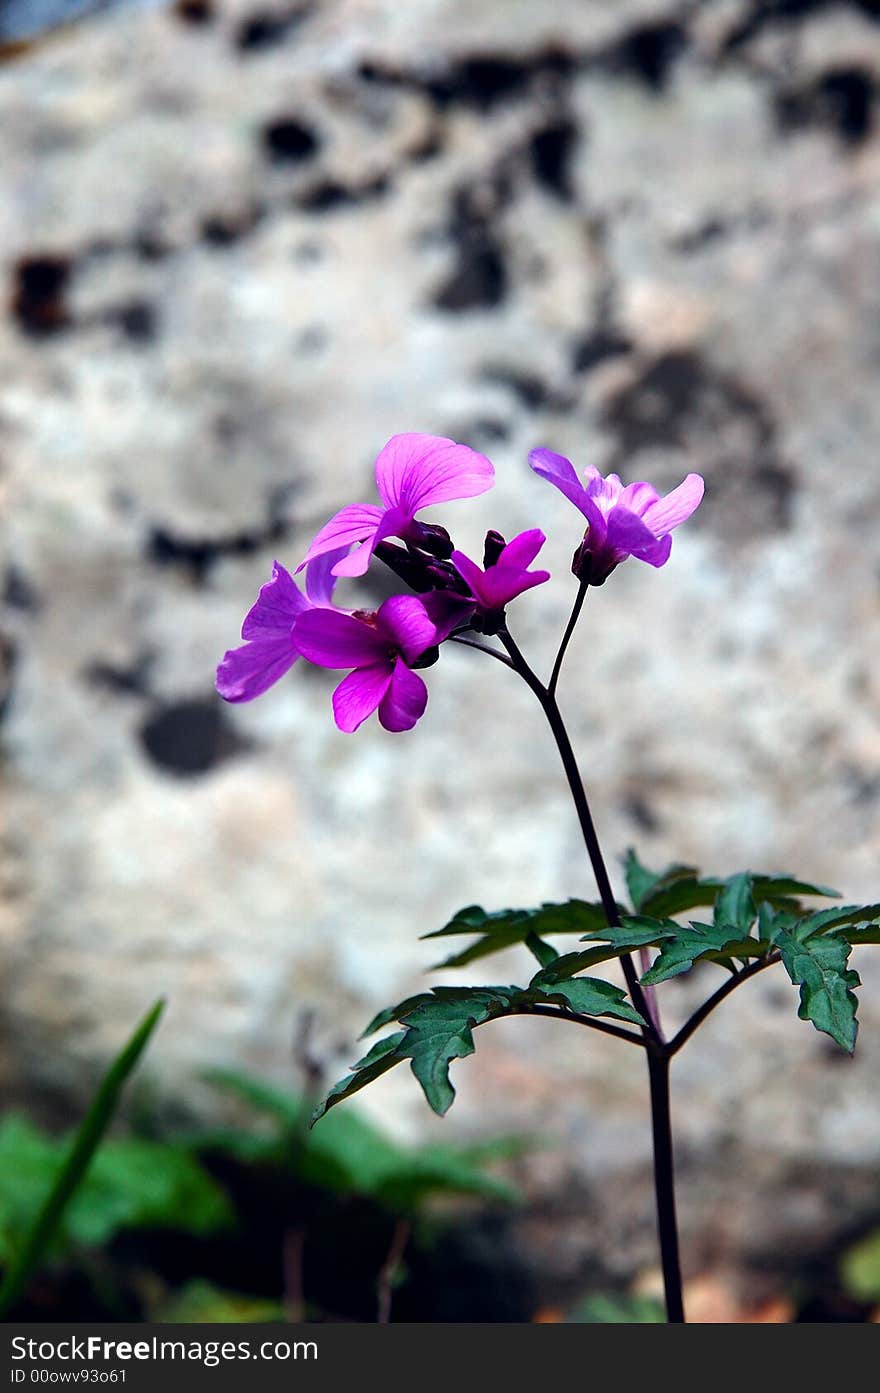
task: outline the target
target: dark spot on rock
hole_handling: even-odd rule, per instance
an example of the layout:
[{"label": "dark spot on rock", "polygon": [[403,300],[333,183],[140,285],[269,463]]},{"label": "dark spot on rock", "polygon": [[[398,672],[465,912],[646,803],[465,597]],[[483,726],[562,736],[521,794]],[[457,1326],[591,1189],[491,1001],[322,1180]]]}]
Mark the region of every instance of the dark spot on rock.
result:
[{"label": "dark spot on rock", "polygon": [[388,176],[383,174],[362,185],[350,186],[333,179],[326,179],[297,195],[293,200],[295,205],[304,211],[316,213],[326,213],[345,207],[355,206],[382,198],[390,191],[391,182]]},{"label": "dark spot on rock", "polygon": [[177,17],[184,22],[193,26],[206,25],[215,19],[215,9],[212,0],[175,0],[174,11]]},{"label": "dark spot on rock", "polygon": [[546,405],[551,395],[548,387],[537,375],[529,372],[499,367],[490,367],[483,372],[484,380],[509,387],[522,404],[531,410],[536,410]]},{"label": "dark spot on rock", "polygon": [[570,172],[570,160],[579,137],[579,131],[575,123],[568,119],[561,119],[547,124],[532,134],[529,147],[532,166],[537,181],[545,188],[563,201],[571,201],[573,194]]},{"label": "dark spot on rock", "polygon": [[[728,33],[722,49],[723,54],[734,52],[758,37],[765,27],[781,24],[792,25],[802,19],[825,10],[837,8],[838,0],[752,0],[752,4],[743,17]],[[874,21],[880,20],[880,0],[850,0],[850,5]]]},{"label": "dark spot on rock", "polygon": [[414,163],[424,163],[440,155],[444,147],[444,139],[441,127],[437,125],[432,128],[406,152],[406,157]]},{"label": "dark spot on rock", "polygon": [[149,262],[154,262],[166,258],[172,250],[155,229],[143,228],[138,231],[133,238],[132,245],[133,250],[140,259]]},{"label": "dark spot on rock", "polygon": [[406,71],[374,62],[363,62],[357,70],[362,81],[408,88],[422,92],[441,110],[456,104],[470,106],[485,112],[499,105],[523,98],[538,79],[552,81],[568,77],[574,71],[575,61],[569,53],[558,47],[551,47],[524,58],[494,53],[473,54],[438,71]]},{"label": "dark spot on rock", "polygon": [[241,21],[235,33],[234,44],[239,51],[247,54],[262,51],[273,47],[283,42],[294,29],[300,25],[310,12],[312,5],[300,5],[286,10],[276,11],[265,9],[255,10]]},{"label": "dark spot on rock", "polygon": [[792,467],[778,456],[775,424],[766,404],[752,388],[734,377],[718,372],[694,353],[683,351],[665,354],[648,365],[639,377],[612,396],[604,408],[601,419],[617,438],[612,464],[620,467],[642,450],[676,451],[682,458],[676,467],[703,472],[707,479],[707,497],[694,519],[697,525],[723,517],[723,537],[735,545],[790,527],[798,482]]},{"label": "dark spot on rock", "polygon": [[95,660],[84,668],[83,675],[89,685],[120,695],[144,696],[149,694],[149,683],[150,673],[155,660],[153,653],[142,653],[128,666],[114,664],[103,660]]},{"label": "dark spot on rock", "polygon": [[724,221],[719,217],[711,217],[691,230],[683,233],[672,241],[672,246],[674,250],[687,255],[697,252],[721,239],[727,231],[727,227]]},{"label": "dark spot on rock", "polygon": [[870,133],[873,123],[873,102],[876,86],[872,73],[860,67],[843,67],[829,70],[809,86],[785,91],[777,95],[775,108],[779,126],[786,131],[812,126],[829,127],[845,145],[859,145]]},{"label": "dark spot on rock", "polygon": [[625,355],[632,351],[633,345],[628,337],[611,328],[600,326],[576,342],[573,347],[572,358],[572,365],[575,372],[589,372],[599,364],[611,358]]},{"label": "dark spot on rock", "polygon": [[660,821],[644,796],[639,793],[630,793],[623,800],[622,806],[624,814],[641,830],[648,834],[657,833],[661,827]]},{"label": "dark spot on rock", "polygon": [[106,315],[108,322],[117,325],[127,339],[138,344],[146,344],[155,339],[157,331],[157,319],[155,309],[148,301],[136,299],[112,308]]},{"label": "dark spot on rock", "polygon": [[201,225],[201,238],[207,245],[220,248],[232,245],[251,233],[262,219],[264,209],[256,203],[245,209],[235,212],[218,212],[204,216]]},{"label": "dark spot on rock", "polygon": [[18,660],[18,647],[10,636],[0,631],[0,722],[7,713],[12,696],[15,672]]},{"label": "dark spot on rock", "polygon": [[609,55],[609,64],[613,69],[634,77],[653,91],[659,93],[666,87],[673,65],[683,52],[688,42],[686,30],[681,23],[663,20],[634,27],[616,45]]},{"label": "dark spot on rock", "polygon": [[268,505],[268,521],[264,527],[210,538],[186,536],[160,525],[154,526],[148,535],[146,549],[147,559],[156,565],[174,567],[184,571],[195,584],[203,584],[214,564],[223,557],[248,557],[269,545],[284,540],[289,529],[286,508],[288,489],[274,491]]},{"label": "dark spot on rock", "polygon": [[13,268],[13,287],[11,303],[11,313],[21,329],[32,336],[47,336],[68,327],[70,318],[66,295],[73,264],[68,256],[46,254],[24,257]]},{"label": "dark spot on rock", "polygon": [[28,613],[36,613],[41,607],[42,601],[37,591],[25,574],[16,566],[10,563],[6,568],[4,581],[3,596],[3,603],[9,607]]},{"label": "dark spot on rock", "polygon": [[180,777],[190,777],[205,773],[246,747],[246,742],[232,729],[219,698],[182,700],[157,705],[142,724],[139,733],[141,744],[147,756],[159,768]]},{"label": "dark spot on rock", "polygon": [[452,272],[435,296],[434,303],[441,310],[455,312],[492,308],[501,303],[507,294],[508,278],[503,251],[492,226],[492,213],[507,197],[501,180],[495,187],[477,190],[459,189],[454,196],[447,234],[456,249],[456,263]]},{"label": "dark spot on rock", "polygon": [[312,158],[318,151],[320,142],[315,132],[301,120],[291,116],[284,116],[267,122],[262,129],[261,136],[264,153],[274,162],[300,162]]}]

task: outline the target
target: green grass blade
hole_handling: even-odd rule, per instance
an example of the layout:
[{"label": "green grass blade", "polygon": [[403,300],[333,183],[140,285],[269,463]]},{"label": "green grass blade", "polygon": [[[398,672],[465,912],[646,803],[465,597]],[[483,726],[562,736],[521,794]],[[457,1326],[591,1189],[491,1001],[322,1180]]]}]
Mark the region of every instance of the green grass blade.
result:
[{"label": "green grass blade", "polygon": [[73,1142],[70,1152],[34,1222],[6,1273],[0,1291],[0,1321],[19,1301],[51,1242],[63,1214],[81,1182],[98,1147],[114,1116],[123,1087],[147,1046],[164,1008],[164,1000],[159,1000],[146,1015],[106,1073]]}]

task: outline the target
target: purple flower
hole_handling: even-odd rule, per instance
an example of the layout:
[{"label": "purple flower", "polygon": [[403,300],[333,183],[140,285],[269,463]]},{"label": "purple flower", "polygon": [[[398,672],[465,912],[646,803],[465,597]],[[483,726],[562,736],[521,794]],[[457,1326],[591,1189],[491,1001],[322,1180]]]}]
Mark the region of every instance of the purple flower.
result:
[{"label": "purple flower", "polygon": [[383,505],[355,504],[342,508],[316,535],[300,568],[328,552],[362,543],[353,553],[337,561],[333,569],[336,576],[357,576],[365,573],[375,545],[384,538],[392,536],[418,543],[437,530],[425,528],[414,521],[416,512],[428,505],[475,496],[490,488],[494,480],[494,468],[489,460],[468,447],[445,438],[416,433],[393,435],[376,459],[376,483]]},{"label": "purple flower", "polygon": [[340,730],[351,734],[377,709],[383,728],[394,733],[412,729],[425,710],[428,693],[423,680],[411,670],[419,658],[442,641],[456,624],[455,611],[450,609],[445,619],[435,623],[425,600],[413,595],[396,595],[385,601],[376,613],[345,614],[335,610],[313,609],[297,621],[296,640],[300,652],[313,663],[328,668],[354,668],[337,687],[333,696],[334,717]]},{"label": "purple flower", "polygon": [[501,612],[509,602],[525,591],[550,579],[550,573],[546,571],[528,571],[528,567],[535,558],[546,540],[545,535],[537,528],[520,534],[496,552],[496,560],[490,561],[492,553],[487,545],[486,565],[484,570],[460,551],[454,551],[450,560],[469,588],[478,608],[485,613],[491,614]]},{"label": "purple flower", "polygon": [[300,655],[300,650],[293,637],[294,625],[303,614],[315,608],[331,608],[335,581],[331,570],[344,552],[338,551],[324,555],[309,565],[306,577],[306,595],[302,594],[288,571],[276,560],[273,564],[272,579],[261,587],[258,598],[243,622],[241,636],[247,641],[241,646],[227,652],[216,670],[216,689],[225,700],[234,703],[249,701],[262,694],[285,674]]},{"label": "purple flower", "polygon": [[530,452],[530,465],[535,472],[552,483],[583,513],[588,525],[573,566],[574,574],[583,575],[594,585],[602,584],[620,562],[631,555],[656,567],[664,565],[671,551],[671,531],[695,512],[703,496],[704,482],[699,474],[689,473],[679,486],[662,498],[648,482],[638,482],[625,486],[615,473],[604,478],[594,466],[585,470],[585,483],[580,482],[572,464],[567,458],[543,448]]}]

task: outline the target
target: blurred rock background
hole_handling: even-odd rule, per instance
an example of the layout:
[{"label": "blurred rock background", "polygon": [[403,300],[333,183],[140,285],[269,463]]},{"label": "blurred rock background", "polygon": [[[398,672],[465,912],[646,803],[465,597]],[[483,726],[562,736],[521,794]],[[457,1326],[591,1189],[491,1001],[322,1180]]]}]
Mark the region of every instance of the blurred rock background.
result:
[{"label": "blurred rock background", "polygon": [[[328,709],[333,675],[302,669],[254,706],[228,709],[213,695],[213,671],[276,557],[292,566],[315,529],[343,502],[372,496],[372,458],[392,432],[415,429],[456,436],[493,457],[499,484],[487,498],[443,510],[459,544],[475,553],[485,528],[545,527],[554,582],[517,602],[516,631],[537,665],[548,667],[570,602],[577,514],[526,469],[527,450],[538,443],[668,489],[690,469],[707,476],[707,500],[659,574],[631,562],[589,601],[561,693],[610,855],[635,842],[650,865],[681,859],[715,872],[790,869],[840,887],[848,899],[877,899],[880,778],[880,469],[880,135],[880,7],[875,2],[466,0],[185,0],[98,15],[31,43],[20,3],[0,16],[6,61],[0,68],[0,500],[2,504],[2,1082],[7,1095],[46,1113],[70,1111],[153,996],[171,1001],[149,1065],[162,1106],[182,1114],[209,1106],[198,1072],[215,1063],[288,1079],[296,1021],[311,1010],[331,1076],[356,1057],[355,1035],[374,1010],[418,987],[437,954],[419,939],[467,902],[493,908],[594,893],[552,746],[530,698],[501,667],[455,651],[429,672],[429,713],[413,735],[337,734]],[[717,1014],[675,1068],[686,1260],[792,1261],[879,1212],[880,966],[863,949],[862,1038],[853,1062],[796,1018],[796,991],[770,973]],[[537,1207],[521,1217],[522,1237],[559,1270],[594,1255],[626,1272],[652,1258],[645,1079],[630,1052],[536,1021],[498,1024],[455,1072],[460,1099],[445,1124],[431,1118],[411,1077],[399,1070],[362,1097],[366,1108],[407,1137],[529,1132],[552,1140],[526,1163]],[[715,984],[710,970],[662,992],[673,1021]],[[524,961],[492,961],[482,980],[517,980]]]}]

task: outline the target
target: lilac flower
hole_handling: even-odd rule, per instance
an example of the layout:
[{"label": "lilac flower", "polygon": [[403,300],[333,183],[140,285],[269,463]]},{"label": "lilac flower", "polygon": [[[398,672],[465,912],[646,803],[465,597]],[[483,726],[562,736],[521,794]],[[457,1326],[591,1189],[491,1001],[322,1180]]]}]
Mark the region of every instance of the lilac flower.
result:
[{"label": "lilac flower", "polygon": [[246,641],[242,646],[226,652],[216,671],[216,689],[223,698],[232,703],[249,701],[262,694],[285,674],[301,654],[293,635],[293,628],[300,616],[314,608],[332,608],[332,595],[335,584],[332,569],[346,550],[324,554],[309,566],[306,577],[306,595],[302,594],[288,571],[276,560],[273,564],[272,578],[261,587],[257,600],[246,616],[240,634]]},{"label": "lilac flower", "polygon": [[479,610],[487,614],[496,614],[502,611],[508,603],[521,593],[550,579],[550,573],[546,571],[528,571],[528,567],[535,558],[546,540],[545,535],[537,528],[520,534],[505,545],[499,537],[495,546],[491,545],[492,533],[487,539],[485,570],[459,551],[454,551],[450,559],[461,577],[467,584]]},{"label": "lilac flower", "polygon": [[438,529],[415,523],[415,514],[427,505],[479,495],[490,488],[494,480],[494,469],[489,460],[468,447],[445,438],[416,433],[393,435],[376,459],[376,482],[383,506],[356,504],[342,508],[316,535],[300,568],[329,551],[362,543],[355,551],[336,562],[333,571],[336,576],[357,576],[365,573],[375,545],[384,538],[392,536],[418,544],[436,538]]},{"label": "lilac flower", "polygon": [[672,544],[671,531],[695,512],[703,496],[704,480],[696,473],[688,474],[680,485],[662,498],[650,483],[638,482],[625,486],[615,473],[604,478],[594,466],[585,470],[585,483],[581,483],[570,460],[547,449],[536,449],[529,454],[532,469],[559,489],[584,515],[588,525],[572,569],[595,585],[602,584],[620,562],[631,556],[659,568],[668,560]]},{"label": "lilac flower", "polygon": [[338,729],[351,734],[377,709],[383,728],[394,733],[412,729],[425,710],[428,693],[423,680],[410,669],[421,657],[447,637],[462,609],[461,603],[445,608],[445,617],[438,622],[430,615],[427,601],[413,595],[397,595],[386,600],[375,614],[360,612],[350,615],[334,610],[314,609],[297,620],[296,641],[301,653],[313,663],[328,668],[352,668],[333,693],[333,710]]}]

